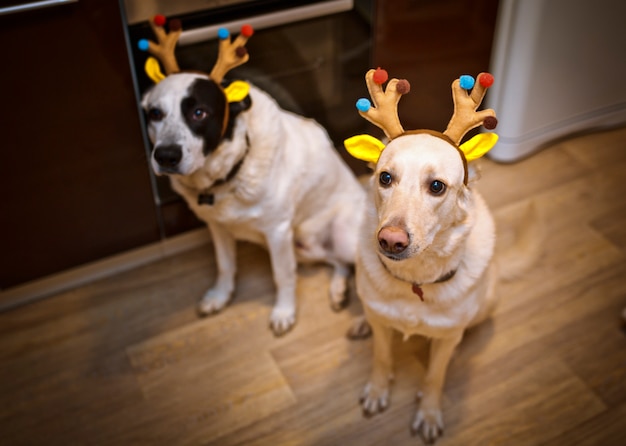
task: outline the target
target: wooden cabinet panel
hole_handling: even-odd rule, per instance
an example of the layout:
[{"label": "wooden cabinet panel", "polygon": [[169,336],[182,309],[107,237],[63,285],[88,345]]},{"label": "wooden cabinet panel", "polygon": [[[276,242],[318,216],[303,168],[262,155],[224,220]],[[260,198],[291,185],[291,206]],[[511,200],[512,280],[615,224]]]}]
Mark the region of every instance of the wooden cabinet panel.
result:
[{"label": "wooden cabinet panel", "polygon": [[3,50],[2,132],[0,189],[3,195],[0,216],[1,257],[0,285],[2,289],[158,240],[160,236],[118,4],[108,0],[84,0],[77,3],[37,11],[0,17],[0,37],[5,44]]}]

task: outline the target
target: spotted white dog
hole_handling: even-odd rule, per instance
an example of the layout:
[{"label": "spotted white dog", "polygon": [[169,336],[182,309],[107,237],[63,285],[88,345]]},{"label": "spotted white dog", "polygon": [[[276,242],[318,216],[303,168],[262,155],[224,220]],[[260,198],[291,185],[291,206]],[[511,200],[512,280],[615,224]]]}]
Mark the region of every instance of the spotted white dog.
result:
[{"label": "spotted white dog", "polygon": [[200,313],[207,314],[217,312],[225,306],[233,294],[236,268],[235,240],[245,240],[266,246],[269,251],[277,293],[276,303],[270,317],[271,327],[278,336],[290,329],[296,318],[296,269],[298,261],[324,261],[334,266],[330,289],[331,306],[340,309],[345,301],[346,280],[355,257],[356,241],[364,193],[356,178],[338,154],[324,129],[314,121],[282,110],[269,95],[252,85],[245,100],[227,105],[222,89],[209,76],[181,73],[168,76],[145,95],[143,102],[149,121],[148,130],[153,146],[151,162],[155,173],[169,175],[173,189],[183,196],[194,213],[209,226],[217,257],[218,273],[215,285],[206,292],[199,305]]},{"label": "spotted white dog", "polygon": [[350,265],[354,262],[364,191],[353,174],[338,154],[326,132],[318,123],[281,109],[272,97],[249,83],[224,81],[225,72],[249,59],[244,45],[253,32],[250,26],[244,26],[240,35],[232,43],[227,30],[221,28],[218,60],[210,74],[180,72],[172,52],[181,30],[180,23],[171,20],[169,34],[164,31],[165,17],[157,16],[150,23],[159,43],[140,41],[140,46],[160,58],[168,75],[157,72],[158,62],[147,63],[146,71],[158,83],[144,95],[142,102],[148,121],[148,132],[153,145],[151,163],[156,174],[169,176],[173,187],[186,201],[193,212],[208,225],[212,236],[218,267],[216,283],[206,293],[199,303],[199,312],[209,314],[221,310],[231,299],[235,286],[236,260],[236,240],[245,240],[265,246],[269,251],[277,295],[269,321],[275,335],[283,334],[293,326],[296,318],[296,262],[327,262],[334,267],[330,285],[331,306],[336,310],[343,306]]}]

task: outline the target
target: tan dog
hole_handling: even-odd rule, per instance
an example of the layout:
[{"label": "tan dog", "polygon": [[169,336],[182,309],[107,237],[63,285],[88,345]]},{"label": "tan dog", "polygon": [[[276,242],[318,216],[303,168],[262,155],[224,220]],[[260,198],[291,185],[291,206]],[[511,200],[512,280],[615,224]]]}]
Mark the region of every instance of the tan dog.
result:
[{"label": "tan dog", "polygon": [[487,74],[481,74],[470,95],[459,80],[454,81],[455,115],[444,133],[429,131],[404,132],[397,117],[396,106],[400,96],[410,90],[407,81],[390,80],[385,93],[381,86],[387,77],[372,69],[365,77],[376,108],[360,108],[361,114],[384,130],[391,142],[385,147],[360,136],[346,141],[347,149],[358,158],[377,163],[371,181],[371,190],[360,235],[356,266],[357,292],[363,303],[365,315],[373,332],[374,358],[371,376],[362,393],[361,403],[365,413],[372,414],[386,408],[389,403],[392,363],[391,344],[393,331],[397,330],[405,336],[421,335],[432,339],[430,359],[421,394],[421,404],[412,423],[412,429],[429,441],[435,440],[443,428],[441,396],[446,370],[454,349],[462,339],[465,329],[485,319],[495,304],[496,263],[492,262],[495,240],[494,221],[484,200],[471,186],[472,168],[466,163],[488,151],[495,142],[493,137],[482,135],[459,147],[459,142],[468,130],[481,124],[492,129],[497,122],[493,110],[475,112],[493,78]]}]

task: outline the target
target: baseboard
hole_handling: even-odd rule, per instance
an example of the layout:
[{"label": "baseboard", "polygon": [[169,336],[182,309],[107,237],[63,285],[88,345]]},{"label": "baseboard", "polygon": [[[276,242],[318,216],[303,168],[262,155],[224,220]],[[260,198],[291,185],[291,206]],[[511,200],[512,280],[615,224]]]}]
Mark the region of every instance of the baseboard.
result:
[{"label": "baseboard", "polygon": [[210,241],[209,233],[204,227],[158,242],[93,262],[30,282],[14,287],[0,291],[0,312],[7,311],[91,282],[95,280],[104,278],[204,245]]}]

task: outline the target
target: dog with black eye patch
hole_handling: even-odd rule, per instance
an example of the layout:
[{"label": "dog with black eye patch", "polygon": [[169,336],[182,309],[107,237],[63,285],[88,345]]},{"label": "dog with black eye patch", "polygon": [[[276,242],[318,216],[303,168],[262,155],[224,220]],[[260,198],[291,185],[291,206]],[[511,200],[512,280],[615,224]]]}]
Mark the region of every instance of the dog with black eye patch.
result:
[{"label": "dog with black eye patch", "polygon": [[[372,100],[362,99],[357,102],[359,113],[383,130],[391,142],[386,145],[368,135],[358,135],[345,141],[347,150],[357,158],[375,164],[357,250],[356,271],[357,294],[363,303],[365,318],[373,335],[373,364],[370,377],[361,394],[361,404],[365,414],[373,414],[386,408],[390,400],[390,380],[392,376],[392,335],[398,331],[405,337],[420,335],[430,339],[430,357],[420,393],[420,405],[411,424],[412,429],[429,442],[438,438],[443,428],[441,396],[448,364],[466,329],[486,319],[496,304],[494,288],[501,264],[494,256],[495,236],[494,220],[483,198],[472,186],[476,176],[471,162],[486,153],[497,142],[497,135],[483,132],[461,145],[461,140],[467,131],[482,124],[487,129],[495,128],[497,121],[493,110],[476,111],[493,79],[489,73],[481,73],[476,80],[470,76],[462,76],[452,83],[455,112],[445,132],[422,130],[404,131],[397,116],[397,105],[401,96],[409,92],[410,86],[406,80],[391,79],[383,91],[388,74],[379,68],[366,73],[366,81]],[[358,321],[355,332],[363,329],[363,324]]]},{"label": "dog with black eye patch", "polygon": [[[325,130],[314,121],[283,110],[268,94],[253,85],[239,81],[230,83],[223,81],[223,74],[231,68],[246,61],[248,56],[243,45],[252,32],[244,27],[240,36],[231,43],[228,32],[221,29],[218,62],[210,74],[178,72],[177,66],[144,95],[142,105],[147,115],[149,137],[153,144],[151,163],[156,174],[169,176],[173,189],[183,197],[191,209],[209,228],[215,250],[218,271],[215,283],[198,303],[200,314],[213,314],[226,306],[234,293],[236,268],[236,240],[243,240],[262,245],[268,248],[277,295],[270,317],[270,327],[277,336],[283,334],[292,328],[296,319],[297,262],[325,262],[333,266],[329,295],[332,308],[338,310],[344,305],[348,276],[355,257],[357,235],[353,229],[360,224],[364,190],[337,152]],[[161,42],[152,53],[157,55],[173,33],[166,34],[158,24],[151,23]]]}]

